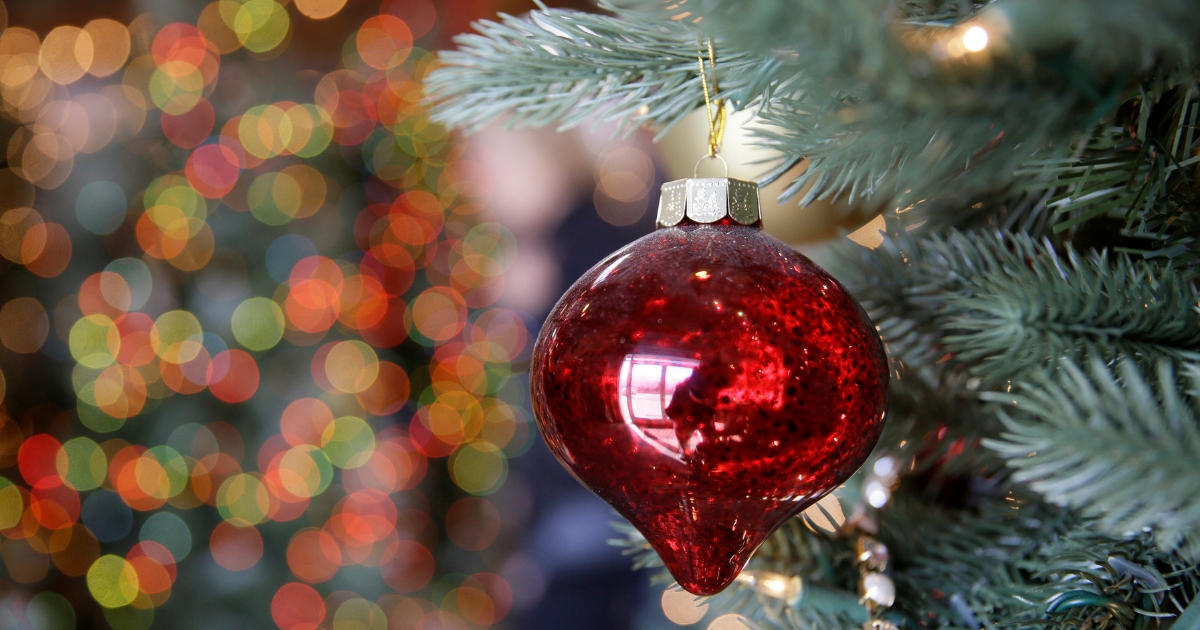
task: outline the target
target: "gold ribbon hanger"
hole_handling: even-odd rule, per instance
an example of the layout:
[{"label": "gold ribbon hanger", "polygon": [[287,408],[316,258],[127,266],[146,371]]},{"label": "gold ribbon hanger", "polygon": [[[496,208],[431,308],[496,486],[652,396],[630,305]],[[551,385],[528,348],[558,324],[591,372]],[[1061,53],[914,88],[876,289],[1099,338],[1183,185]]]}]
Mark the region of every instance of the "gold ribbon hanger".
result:
[{"label": "gold ribbon hanger", "polygon": [[[726,112],[724,99],[715,97],[719,92],[716,75],[716,60],[715,51],[711,39],[701,40],[697,56],[709,126],[708,151],[707,157],[716,159],[720,150],[726,125]],[[705,43],[707,44],[709,67],[705,68],[704,53]],[[709,72],[712,76],[710,92]]]}]

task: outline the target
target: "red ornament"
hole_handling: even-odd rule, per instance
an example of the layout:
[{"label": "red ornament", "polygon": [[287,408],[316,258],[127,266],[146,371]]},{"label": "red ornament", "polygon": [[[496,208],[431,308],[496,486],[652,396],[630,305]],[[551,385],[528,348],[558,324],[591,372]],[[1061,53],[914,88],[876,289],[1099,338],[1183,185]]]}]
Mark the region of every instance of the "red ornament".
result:
[{"label": "red ornament", "polygon": [[[733,189],[744,182],[722,180],[687,180],[687,196],[667,184],[659,221],[675,225],[645,236],[602,261],[573,285],[554,308],[535,346],[531,371],[534,410],[545,441],[566,468],[643,533],[682,588],[700,596],[720,592],[734,580],[761,542],[778,526],[844,482],[867,458],[883,428],[888,370],[881,343],[865,312],[825,270],[761,230],[756,202],[749,217]],[[718,183],[715,213],[705,182]]]}]

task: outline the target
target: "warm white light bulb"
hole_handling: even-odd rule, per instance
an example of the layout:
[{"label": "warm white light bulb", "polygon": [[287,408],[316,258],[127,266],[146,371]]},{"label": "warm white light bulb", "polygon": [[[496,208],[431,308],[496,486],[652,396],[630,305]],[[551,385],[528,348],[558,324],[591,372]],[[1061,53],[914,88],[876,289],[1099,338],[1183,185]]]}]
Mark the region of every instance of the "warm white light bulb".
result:
[{"label": "warm white light bulb", "polygon": [[770,593],[774,597],[779,598],[786,590],[787,586],[785,580],[780,577],[774,577],[772,578],[764,579],[761,584],[764,592]]},{"label": "warm white light bulb", "polygon": [[766,571],[745,571],[737,576],[737,581],[746,584],[760,594],[785,601],[790,604],[795,604],[799,599],[803,589],[802,581],[799,576],[788,576]]},{"label": "warm white light bulb", "polygon": [[982,26],[971,26],[964,34],[962,40],[963,47],[970,52],[978,52],[987,47],[989,39],[988,33]]}]

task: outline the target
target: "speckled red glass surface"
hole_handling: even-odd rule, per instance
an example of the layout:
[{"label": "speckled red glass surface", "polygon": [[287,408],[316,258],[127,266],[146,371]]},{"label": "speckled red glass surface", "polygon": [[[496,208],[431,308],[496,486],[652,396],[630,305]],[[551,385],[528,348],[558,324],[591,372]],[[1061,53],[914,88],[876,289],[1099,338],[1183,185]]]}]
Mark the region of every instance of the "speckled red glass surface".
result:
[{"label": "speckled red glass surface", "polygon": [[782,523],[846,480],[866,459],[882,430],[888,374],[881,342],[863,310],[829,274],[757,227],[726,222],[708,225],[687,224],[659,230],[618,251],[589,271],[563,296],[547,320],[534,350],[531,372],[534,411],[546,443],[574,476],[618,511],[644,534],[681,586],[694,594],[713,594],[729,586],[761,542]]}]

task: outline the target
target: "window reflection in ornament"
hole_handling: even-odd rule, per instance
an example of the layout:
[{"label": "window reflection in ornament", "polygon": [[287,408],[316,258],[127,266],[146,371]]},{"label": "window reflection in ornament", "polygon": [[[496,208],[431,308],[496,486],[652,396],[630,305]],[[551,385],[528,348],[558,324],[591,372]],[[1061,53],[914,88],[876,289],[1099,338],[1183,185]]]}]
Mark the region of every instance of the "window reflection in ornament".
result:
[{"label": "window reflection in ornament", "polygon": [[675,357],[646,354],[629,354],[623,359],[619,379],[619,408],[623,420],[643,441],[664,454],[680,460],[681,448],[673,421],[668,417],[667,410],[671,403],[677,388],[691,377],[700,364],[697,360]]}]

